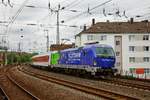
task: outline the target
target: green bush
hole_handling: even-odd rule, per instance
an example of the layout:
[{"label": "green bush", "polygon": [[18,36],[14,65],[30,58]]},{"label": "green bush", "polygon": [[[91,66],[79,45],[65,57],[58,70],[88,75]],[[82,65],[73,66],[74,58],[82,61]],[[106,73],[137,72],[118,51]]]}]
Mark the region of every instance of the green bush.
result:
[{"label": "green bush", "polygon": [[35,54],[23,53],[22,53],[11,52],[7,53],[7,64],[11,64],[20,63],[30,63],[31,61],[31,57]]}]

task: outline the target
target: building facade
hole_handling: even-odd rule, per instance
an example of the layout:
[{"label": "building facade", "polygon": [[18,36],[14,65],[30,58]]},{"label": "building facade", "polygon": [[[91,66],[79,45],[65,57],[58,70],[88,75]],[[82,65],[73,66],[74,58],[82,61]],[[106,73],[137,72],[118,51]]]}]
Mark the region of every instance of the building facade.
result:
[{"label": "building facade", "polygon": [[79,47],[84,45],[87,43],[95,42],[99,42],[101,44],[106,44],[110,45],[114,48],[116,56],[116,66],[114,66],[118,69],[118,73],[121,74],[131,75],[137,77],[146,78],[150,78],[150,23],[148,22],[134,22],[130,21],[132,22],[101,22],[94,24],[88,29],[83,29],[85,30],[76,35],[75,44],[75,45]]}]

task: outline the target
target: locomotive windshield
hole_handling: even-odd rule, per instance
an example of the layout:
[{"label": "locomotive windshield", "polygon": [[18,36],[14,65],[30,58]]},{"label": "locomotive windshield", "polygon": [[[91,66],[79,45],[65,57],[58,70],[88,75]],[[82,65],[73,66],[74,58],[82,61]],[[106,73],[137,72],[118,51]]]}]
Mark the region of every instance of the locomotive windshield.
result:
[{"label": "locomotive windshield", "polygon": [[96,50],[96,55],[100,57],[114,57],[114,55],[115,57],[114,52],[112,48],[102,47],[97,47]]}]

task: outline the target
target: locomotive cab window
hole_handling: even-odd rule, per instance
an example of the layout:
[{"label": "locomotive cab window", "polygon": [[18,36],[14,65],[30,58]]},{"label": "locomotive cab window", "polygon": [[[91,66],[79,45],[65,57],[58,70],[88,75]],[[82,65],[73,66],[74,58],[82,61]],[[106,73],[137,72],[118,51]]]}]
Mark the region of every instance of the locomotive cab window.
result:
[{"label": "locomotive cab window", "polygon": [[83,50],[83,56],[86,56],[87,52],[88,51]]},{"label": "locomotive cab window", "polygon": [[96,55],[102,57],[114,57],[115,53],[114,55],[114,52],[112,48],[107,48],[97,47],[96,50]]}]

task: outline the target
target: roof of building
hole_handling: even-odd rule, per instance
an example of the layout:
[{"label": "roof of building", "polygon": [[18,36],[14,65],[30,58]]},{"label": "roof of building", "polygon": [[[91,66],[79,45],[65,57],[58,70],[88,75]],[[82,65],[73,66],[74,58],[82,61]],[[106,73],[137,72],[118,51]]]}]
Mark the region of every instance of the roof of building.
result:
[{"label": "roof of building", "polygon": [[87,34],[91,33],[89,34],[95,33],[93,34],[98,33],[112,33],[114,34],[119,33],[117,34],[122,33],[150,33],[150,22],[132,22],[134,23],[128,22],[99,22],[97,23],[86,30],[81,32],[80,33],[75,36],[77,36],[81,34]]},{"label": "roof of building", "polygon": [[52,44],[50,48],[51,51],[62,50],[70,48],[72,48],[76,45],[74,44]]}]

